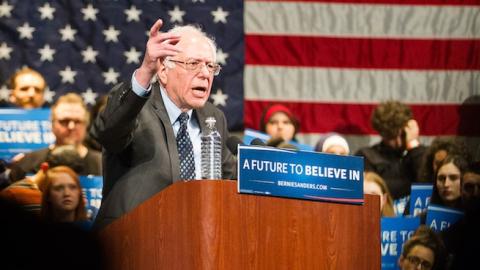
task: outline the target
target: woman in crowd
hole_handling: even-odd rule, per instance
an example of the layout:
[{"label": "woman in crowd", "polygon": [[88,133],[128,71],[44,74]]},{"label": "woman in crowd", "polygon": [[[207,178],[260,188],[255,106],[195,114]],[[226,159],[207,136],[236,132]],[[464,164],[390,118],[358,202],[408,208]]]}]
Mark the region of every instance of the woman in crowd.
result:
[{"label": "woman in crowd", "polygon": [[468,167],[468,164],[464,157],[457,155],[449,155],[440,163],[434,177],[436,180],[434,184],[432,193],[431,204],[439,205],[453,208],[462,209],[461,196],[461,179]]},{"label": "woman in crowd", "polygon": [[279,104],[276,104],[269,107],[265,110],[263,115],[260,121],[260,130],[265,133],[269,135],[274,139],[279,138],[286,142],[292,141],[296,141],[295,137],[299,129],[299,123],[297,119],[290,110],[290,109],[283,105]]},{"label": "woman in crowd", "polygon": [[349,155],[350,151],[350,149],[348,143],[345,138],[340,135],[336,133],[328,133],[318,141],[315,147],[315,151],[319,152],[330,153],[340,155]]},{"label": "woman in crowd", "polygon": [[392,217],[396,216],[394,211],[393,204],[393,200],[387,186],[385,182],[379,175],[375,173],[370,171],[366,171],[364,175],[364,194],[380,195],[380,211],[382,217]]},{"label": "woman in crowd", "polygon": [[73,170],[65,166],[57,166],[46,171],[46,176],[45,189],[42,196],[41,216],[45,221],[55,223],[81,223],[87,220],[84,198],[82,192],[78,176]]},{"label": "woman in crowd", "polygon": [[435,183],[436,180],[434,174],[438,167],[440,165],[447,155],[459,155],[465,157],[466,160],[469,161],[469,154],[465,142],[459,139],[452,137],[438,137],[433,140],[431,144],[428,148],[426,152],[423,160],[421,176],[421,182]]}]

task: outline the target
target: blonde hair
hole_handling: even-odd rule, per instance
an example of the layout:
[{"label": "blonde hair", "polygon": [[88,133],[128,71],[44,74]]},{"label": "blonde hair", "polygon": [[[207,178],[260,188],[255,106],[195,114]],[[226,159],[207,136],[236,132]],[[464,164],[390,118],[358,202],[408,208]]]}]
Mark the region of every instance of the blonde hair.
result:
[{"label": "blonde hair", "polygon": [[85,123],[87,127],[88,125],[90,120],[89,111],[82,97],[75,93],[71,92],[64,95],[60,96],[57,100],[51,107],[51,116],[52,120],[55,120],[55,113],[54,113],[57,106],[62,103],[73,104],[79,104],[85,111]]},{"label": "blonde hair", "polygon": [[396,216],[394,211],[393,204],[393,200],[388,188],[384,180],[381,176],[374,172],[368,171],[366,171],[364,177],[364,181],[369,182],[371,182],[377,184],[380,188],[382,192],[382,193],[386,198],[385,203],[381,211],[381,215],[384,217],[392,217]]}]

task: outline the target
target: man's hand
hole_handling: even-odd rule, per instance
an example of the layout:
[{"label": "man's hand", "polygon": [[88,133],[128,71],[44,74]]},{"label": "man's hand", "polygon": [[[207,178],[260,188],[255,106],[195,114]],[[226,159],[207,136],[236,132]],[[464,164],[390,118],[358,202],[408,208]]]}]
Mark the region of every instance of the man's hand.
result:
[{"label": "man's hand", "polygon": [[178,42],[180,40],[180,36],[178,34],[166,33],[158,32],[163,24],[162,20],[159,18],[151,28],[149,34],[149,38],[146,45],[146,49],[143,61],[140,67],[136,70],[135,78],[139,84],[146,88],[150,85],[150,82],[157,72],[157,61],[163,61],[164,58],[168,56],[173,56],[177,55],[180,50],[175,46]]},{"label": "man's hand", "polygon": [[413,119],[410,119],[404,129],[406,136],[405,140],[406,142],[406,146],[407,150],[409,150],[419,146],[419,127],[417,121]]}]

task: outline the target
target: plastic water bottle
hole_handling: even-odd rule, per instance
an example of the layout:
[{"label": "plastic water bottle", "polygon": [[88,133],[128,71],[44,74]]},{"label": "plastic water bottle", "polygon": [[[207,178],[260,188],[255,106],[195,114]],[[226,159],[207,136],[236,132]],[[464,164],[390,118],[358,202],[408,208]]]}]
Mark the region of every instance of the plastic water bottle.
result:
[{"label": "plastic water bottle", "polygon": [[216,121],[214,117],[209,117],[205,120],[206,124],[206,129],[203,133],[201,137],[202,142],[201,145],[201,171],[202,179],[222,179],[222,147],[221,136],[217,130],[215,125]]}]

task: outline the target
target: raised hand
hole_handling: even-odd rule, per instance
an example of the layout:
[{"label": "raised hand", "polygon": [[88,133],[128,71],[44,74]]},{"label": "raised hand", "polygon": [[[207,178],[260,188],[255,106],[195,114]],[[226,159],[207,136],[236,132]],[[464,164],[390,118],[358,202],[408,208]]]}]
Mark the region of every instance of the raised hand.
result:
[{"label": "raised hand", "polygon": [[158,32],[163,24],[162,19],[158,19],[155,23],[151,28],[149,34],[149,38],[147,42],[146,47],[145,53],[143,61],[141,65],[137,70],[135,75],[136,81],[146,88],[149,86],[150,82],[153,77],[157,72],[157,65],[158,61],[163,61],[164,58],[168,56],[173,56],[177,55],[181,51],[175,46],[181,38],[178,34]]}]

